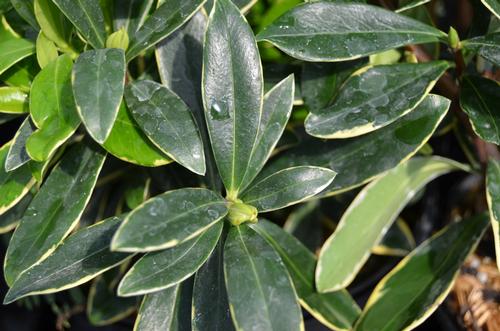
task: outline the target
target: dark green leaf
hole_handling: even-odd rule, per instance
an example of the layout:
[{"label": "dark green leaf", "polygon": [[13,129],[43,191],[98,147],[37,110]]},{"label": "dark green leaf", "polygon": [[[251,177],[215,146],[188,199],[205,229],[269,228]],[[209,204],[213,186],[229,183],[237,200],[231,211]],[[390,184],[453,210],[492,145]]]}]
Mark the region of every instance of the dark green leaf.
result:
[{"label": "dark green leaf", "polygon": [[315,110],[307,117],[305,123],[306,131],[313,136],[330,139],[339,138],[348,138],[368,133],[390,124],[411,111],[422,101],[433,87],[437,80],[446,70],[449,66],[445,60],[418,64],[406,63],[365,67],[355,72],[343,85],[340,89],[332,104],[325,109]]},{"label": "dark green leaf", "polygon": [[195,273],[203,264],[208,258],[214,249],[219,239],[223,227],[223,223],[219,222],[197,237],[164,251],[148,253],[137,262],[134,265],[124,277],[119,285],[118,292],[119,296],[132,296],[156,292],[168,288],[185,280]]},{"label": "dark green leaf", "polygon": [[466,258],[476,246],[488,225],[488,218],[485,214],[455,223],[444,229],[422,244],[395,267],[389,274],[385,276],[372,293],[354,330],[358,331],[367,330],[385,330],[389,331],[410,330],[422,323],[426,318],[430,316],[446,297],[461,266]]},{"label": "dark green leaf", "polygon": [[198,236],[207,229],[213,226],[227,214],[226,201],[215,192],[201,188],[185,188],[164,193],[149,200],[131,212],[116,234],[112,244],[113,250],[126,251],[140,251],[144,252],[164,249],[172,247]]},{"label": "dark green leaf", "polygon": [[18,14],[36,30],[38,30],[39,26],[36,19],[35,18],[33,4],[33,0],[10,0],[14,9],[15,9]]},{"label": "dark green leaf", "polygon": [[497,0],[481,0],[482,3],[499,19],[500,19],[500,2]]},{"label": "dark green leaf", "polygon": [[500,32],[492,33],[487,35],[474,38],[463,41],[462,44],[464,48],[471,51],[476,52],[483,57],[497,66],[500,66]]},{"label": "dark green leaf", "polygon": [[187,105],[174,93],[167,88],[158,83],[151,81],[137,81],[127,86],[125,96],[127,104],[135,120],[149,139],[161,150],[170,157],[190,170],[203,176],[205,172],[205,161],[202,141],[191,112]]},{"label": "dark green leaf", "polygon": [[28,101],[28,95],[19,88],[15,87],[3,86],[0,89],[0,113],[15,114],[20,114],[29,112]]},{"label": "dark green leaf", "polygon": [[133,36],[136,32],[143,24],[155,0],[129,0],[127,1],[114,1],[114,30],[117,31],[122,28],[126,30],[129,36]]},{"label": "dark green leaf", "polygon": [[321,2],[314,2],[297,6],[279,18],[261,32],[257,37],[259,41],[269,41],[288,54],[293,57],[307,61],[343,61],[357,58],[409,44],[416,44],[446,40],[446,34],[432,27],[409,18],[375,6],[359,4]]},{"label": "dark green leaf", "polygon": [[26,151],[25,145],[28,138],[35,130],[36,128],[28,116],[21,125],[18,130],[13,140],[8,152],[7,157],[5,161],[5,170],[8,172],[16,169],[20,167],[30,161],[30,158]]},{"label": "dark green leaf", "polygon": [[73,68],[72,81],[73,91],[75,100],[79,114],[90,135],[99,143],[103,143],[108,137],[110,133],[117,116],[124,90],[126,67],[124,51],[120,49],[109,49],[93,50],[82,53],[78,58]]},{"label": "dark green leaf", "polygon": [[206,118],[213,150],[218,169],[227,191],[227,195],[232,199],[236,198],[250,161],[250,157],[259,129],[259,122],[262,115],[263,89],[262,69],[258,50],[255,41],[252,30],[239,10],[230,0],[217,0],[211,13],[205,39],[203,66],[203,92]]},{"label": "dark green leaf", "polygon": [[462,79],[460,99],[461,108],[466,112],[473,128],[476,134],[484,140],[500,145],[500,110],[498,106],[500,103],[500,86],[498,82],[477,76],[464,76]]},{"label": "dark green leaf", "polygon": [[0,215],[0,234],[6,233],[12,230],[17,226],[33,196],[33,195],[29,193],[14,206],[6,212]]},{"label": "dark green leaf", "polygon": [[256,224],[250,226],[259,234],[277,251],[289,272],[301,304],[306,309],[317,319],[327,326],[332,329],[346,330],[351,328],[361,312],[355,301],[354,301],[346,290],[341,290],[333,293],[323,294],[316,292],[314,282],[314,272],[316,264],[316,259],[314,255],[295,238],[284,231],[276,225],[265,220],[261,220]]},{"label": "dark green leaf", "polygon": [[23,297],[31,295],[52,293],[75,287],[90,280],[109,269],[121,263],[131,255],[123,253],[110,252],[109,247],[112,235],[119,225],[122,217],[114,217],[80,230],[63,241],[60,246],[43,260],[21,274],[11,287],[4,300],[4,305]]},{"label": "dark green leaf", "polygon": [[61,161],[46,180],[38,193],[32,201],[10,241],[5,260],[4,273],[8,284],[12,284],[21,273],[53,252],[60,243],[77,225],[80,217],[89,200],[98,176],[105,159],[105,155],[98,147],[82,142],[72,148],[66,153]]},{"label": "dark green leaf", "polygon": [[500,161],[490,160],[488,165],[486,181],[486,195],[489,209],[490,213],[490,219],[493,232],[495,245],[496,255],[497,267],[500,268],[500,229],[499,225],[500,219]]},{"label": "dark green leaf", "polygon": [[246,225],[231,226],[224,249],[224,268],[226,285],[233,322],[237,330],[262,330],[285,331],[304,330],[302,315],[296,294],[289,275],[279,256],[268,243],[253,230]]},{"label": "dark green leaf", "polygon": [[298,203],[311,197],[322,191],[332,182],[335,177],[336,173],[328,168],[324,168],[308,166],[300,166],[283,169],[277,172],[252,184],[249,189],[243,192],[241,198],[244,202],[257,208],[259,212],[265,212],[283,208]]}]

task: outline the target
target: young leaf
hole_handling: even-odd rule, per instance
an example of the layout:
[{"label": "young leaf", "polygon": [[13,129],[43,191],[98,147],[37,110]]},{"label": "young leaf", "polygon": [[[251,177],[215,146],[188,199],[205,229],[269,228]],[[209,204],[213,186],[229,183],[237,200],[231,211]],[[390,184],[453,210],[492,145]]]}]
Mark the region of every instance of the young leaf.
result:
[{"label": "young leaf", "polygon": [[13,139],[8,152],[5,162],[5,170],[9,172],[18,168],[30,161],[30,158],[26,151],[25,145],[28,138],[36,129],[35,125],[34,125],[31,120],[28,116],[21,125]]},{"label": "young leaf", "polygon": [[496,256],[497,266],[500,270],[500,229],[499,225],[500,219],[500,162],[498,161],[490,160],[488,165],[486,183],[486,195],[489,209],[490,213],[490,219],[494,237]]},{"label": "young leaf", "polygon": [[194,15],[203,4],[205,0],[165,0],[156,10],[144,23],[131,39],[131,43],[127,53],[127,60],[129,61],[137,56],[143,51],[153,46],[166,37],[186,22],[193,15]]},{"label": "young leaf", "polygon": [[266,212],[287,207],[305,200],[317,194],[327,187],[332,182],[335,177],[336,173],[330,169],[310,166],[299,166],[281,170],[251,185],[241,196],[242,201],[257,208],[259,212]]},{"label": "young leaf", "polygon": [[4,39],[0,40],[0,74],[4,73],[8,69],[15,64],[25,58],[31,55],[35,52],[35,45],[31,42],[25,39],[17,38],[11,39]]},{"label": "young leaf", "polygon": [[250,226],[269,243],[278,253],[289,272],[301,304],[310,313],[318,320],[331,329],[346,330],[351,329],[354,323],[359,316],[361,311],[356,303],[345,289],[336,292],[323,294],[316,292],[314,284],[314,272],[316,264],[316,257],[294,237],[286,232],[276,225],[268,221],[262,219],[256,224]]},{"label": "young leaf", "polygon": [[26,165],[12,171],[7,172],[5,166],[8,153],[13,141],[7,143],[0,148],[0,183],[2,183],[0,186],[0,215],[4,214],[4,213],[19,202],[28,192],[34,183],[29,167]]},{"label": "young leaf", "polygon": [[72,30],[72,27],[70,23],[57,7],[52,0],[34,0],[34,13],[43,33],[47,38],[55,43],[64,50],[70,49],[70,45],[69,42]]},{"label": "young leaf", "polygon": [[105,159],[105,155],[98,147],[82,142],[70,149],[52,172],[30,204],[20,223],[11,239],[7,252],[4,265],[4,273],[7,283],[11,285],[21,273],[53,252],[60,243],[76,226],[83,211],[89,200],[98,176]]},{"label": "young leaf", "polygon": [[293,57],[307,61],[343,61],[358,58],[386,50],[395,48],[409,44],[416,44],[441,41],[446,41],[447,35],[432,27],[412,19],[375,6],[360,4],[324,2],[314,2],[297,6],[279,18],[257,35],[258,41],[269,41],[286,53]]},{"label": "young leaf", "polygon": [[133,36],[136,32],[143,24],[155,0],[130,0],[125,2],[121,1],[114,1],[114,15],[113,20],[114,30],[117,31],[123,28],[126,30],[129,36]]},{"label": "young leaf", "polygon": [[4,304],[10,303],[23,297],[31,295],[54,293],[75,287],[88,281],[102,273],[121,263],[131,256],[124,253],[110,252],[109,247],[111,238],[123,217],[113,217],[80,230],[63,241],[59,247],[44,259],[21,274],[12,285],[4,300]]},{"label": "young leaf", "polygon": [[241,184],[241,190],[244,190],[253,180],[261,170],[273,151],[281,136],[289,119],[292,110],[294,98],[294,90],[295,84],[293,75],[290,75],[275,86],[264,96],[264,101],[262,113],[256,138],[253,149],[251,153],[247,169]]},{"label": "young leaf", "polygon": [[147,137],[161,150],[170,157],[190,170],[203,176],[205,172],[205,161],[202,141],[191,112],[187,105],[174,93],[167,88],[158,83],[151,81],[138,81],[128,85],[125,94],[125,98],[132,115]]},{"label": "young leaf", "polygon": [[0,215],[0,234],[8,233],[15,228],[18,224],[33,196],[31,193],[26,194],[18,203],[6,212]]},{"label": "young leaf", "polygon": [[[316,286],[319,292],[330,292],[344,288],[352,282],[356,275],[368,258],[372,249],[381,241],[385,233],[402,210],[418,191],[434,178],[455,170],[468,170],[468,167],[454,161],[437,157],[429,158],[415,158],[399,166],[368,185],[359,193],[342,217],[335,231],[327,240],[320,251],[316,275]],[[351,244],[356,241],[356,245]]]},{"label": "young leaf", "polygon": [[206,119],[216,163],[228,195],[232,199],[236,198],[249,164],[251,154],[257,137],[262,110],[263,94],[263,81],[261,64],[259,54],[252,30],[239,10],[230,0],[217,0],[211,12],[205,38],[202,83]]},{"label": "young leaf", "polygon": [[96,49],[105,47],[106,33],[104,16],[98,0],[52,0],[57,6],[72,23],[89,44]]},{"label": "young leaf", "polygon": [[214,192],[203,188],[185,188],[164,193],[149,200],[131,212],[117,232],[112,243],[112,249],[122,251],[140,251],[144,252],[164,249],[172,247],[198,236],[207,229],[213,226],[227,214],[227,208],[224,199]]},{"label": "young leaf", "polygon": [[500,32],[496,32],[498,33],[493,33],[462,41],[462,46],[466,49],[470,51],[476,52],[483,57],[494,64],[500,67]]},{"label": "young leaf", "polygon": [[124,90],[126,67],[124,52],[122,49],[103,49],[99,50],[93,50],[82,53],[78,58],[73,68],[72,83],[74,96],[78,112],[89,133],[97,142],[102,143],[107,139],[110,133],[117,116]]},{"label": "young leaf", "polygon": [[15,87],[6,86],[2,86],[0,89],[0,113],[13,114],[20,114],[29,112],[28,101],[28,95],[19,88]]},{"label": "young leaf", "polygon": [[42,31],[38,35],[36,42],[36,52],[37,60],[39,65],[42,69],[58,57],[58,51],[55,43],[46,37]]},{"label": "young leaf", "polygon": [[500,145],[500,114],[498,111],[498,106],[500,103],[500,86],[498,82],[477,76],[464,76],[462,80],[460,99],[461,108],[466,112],[468,116],[475,133],[484,140]]},{"label": "young leaf", "polygon": [[30,114],[33,121],[39,129],[29,137],[26,143],[27,152],[31,158],[37,161],[44,161],[50,158],[59,146],[63,144],[76,130],[80,122],[77,112],[71,88],[71,72],[73,63],[69,55],[61,55],[54,61],[49,64],[38,74],[33,82],[30,95]]},{"label": "young leaf", "polygon": [[279,256],[268,243],[253,230],[245,225],[231,227],[224,248],[224,269],[227,292],[234,325],[237,330],[262,330],[285,331],[303,330],[304,328],[300,307],[297,302],[297,297],[289,275]]},{"label": "young leaf", "polygon": [[111,154],[124,161],[148,167],[155,167],[167,164],[173,161],[158,149],[145,135],[132,117],[129,110],[126,106],[125,102],[122,102],[119,109],[117,116],[110,133],[108,137],[102,146]]},{"label": "young leaf", "polygon": [[379,283],[368,300],[363,312],[354,329],[358,331],[369,330],[384,330],[391,331],[414,329],[433,313],[446,297],[465,259],[475,248],[488,225],[488,219],[486,215],[481,215],[452,224],[435,235],[429,240],[423,243],[402,261],[388,274]]},{"label": "young leaf", "polygon": [[449,66],[446,61],[437,61],[418,64],[406,63],[365,67],[357,71],[344,83],[332,104],[325,109],[315,110],[306,117],[305,125],[306,131],[313,136],[330,139],[339,138],[348,138],[368,133],[390,124],[411,111],[425,98],[436,82]]},{"label": "young leaf", "polygon": [[437,95],[430,95],[413,111],[388,126],[368,134],[356,138],[330,141],[323,141],[315,139],[310,139],[297,147],[285,152],[261,172],[257,180],[289,167],[304,165],[311,165],[330,168],[339,174],[329,186],[322,192],[320,196],[328,196],[344,192],[367,182],[382,173],[396,166],[413,156],[429,139],[445,115],[450,105],[450,100]]},{"label": "young leaf", "polygon": [[500,2],[497,0],[481,0],[482,3],[499,19],[500,19]]},{"label": "young leaf", "polygon": [[208,258],[214,249],[220,237],[223,226],[221,221],[205,231],[201,235],[174,247],[163,251],[149,253],[145,255],[138,261],[134,265],[124,277],[120,283],[118,290],[119,296],[132,296],[156,292],[168,288],[185,280],[195,273],[203,264]]}]

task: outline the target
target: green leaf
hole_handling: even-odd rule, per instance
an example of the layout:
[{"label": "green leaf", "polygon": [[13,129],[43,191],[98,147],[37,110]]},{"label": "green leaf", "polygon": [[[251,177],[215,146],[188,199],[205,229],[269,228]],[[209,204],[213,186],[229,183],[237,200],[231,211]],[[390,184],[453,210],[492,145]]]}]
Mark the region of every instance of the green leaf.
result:
[{"label": "green leaf", "polygon": [[143,51],[153,46],[184,24],[193,15],[194,15],[203,4],[205,0],[165,0],[156,10],[144,23],[136,33],[131,38],[131,43],[127,53],[127,60],[129,61],[137,56]]},{"label": "green leaf", "polygon": [[145,135],[132,117],[129,110],[126,106],[125,102],[122,102],[119,109],[117,116],[110,133],[103,146],[107,151],[123,161],[149,167],[155,167],[167,164],[173,161],[158,149]]},{"label": "green leaf", "polygon": [[36,30],[40,29],[39,28],[38,24],[35,18],[33,6],[33,0],[10,0],[14,9],[19,15],[20,16]]},{"label": "green leaf", "polygon": [[28,205],[33,198],[32,194],[29,193],[23,197],[18,203],[6,212],[0,215],[0,234],[8,233],[15,228],[18,224]]},{"label": "green leaf", "polygon": [[231,226],[224,249],[224,269],[227,292],[234,325],[237,330],[264,330],[283,331],[304,330],[302,315],[296,294],[289,275],[279,256],[268,243],[253,230],[246,225]]},{"label": "green leaf", "polygon": [[35,52],[35,45],[31,42],[25,39],[15,38],[17,39],[9,39],[0,41],[0,74],[4,73],[8,69],[15,64],[25,58],[31,55]]},{"label": "green leaf", "polygon": [[58,50],[54,42],[49,39],[45,36],[43,32],[39,32],[36,42],[36,52],[37,60],[39,65],[42,69],[48,65],[51,62],[57,59],[58,55]]},{"label": "green leaf", "polygon": [[69,41],[71,36],[72,28],[71,24],[54,3],[52,0],[34,0],[34,13],[43,33],[47,38],[55,43],[64,50],[67,50],[71,48]]},{"label": "green leaf", "polygon": [[358,58],[386,50],[410,44],[416,44],[441,41],[446,41],[447,35],[432,27],[409,18],[375,6],[360,4],[321,2],[314,2],[297,6],[279,18],[257,35],[258,41],[269,41],[286,53],[293,57],[307,61],[343,61]]},{"label": "green leaf", "polygon": [[30,135],[34,132],[36,128],[28,116],[22,123],[13,139],[8,152],[5,162],[5,170],[9,172],[17,169],[31,160],[29,156],[26,151],[25,145],[26,141]]},{"label": "green leaf", "polygon": [[89,133],[97,142],[102,143],[107,139],[110,133],[117,116],[124,90],[126,67],[124,52],[122,49],[103,49],[99,50],[93,50],[82,53],[78,58],[73,68],[72,79],[73,92],[78,112]]},{"label": "green leaf", "polygon": [[205,173],[205,161],[202,141],[191,112],[187,105],[174,93],[167,88],[158,83],[151,81],[137,81],[128,85],[125,91],[125,98],[132,115],[145,134],[157,147],[171,158],[195,173],[202,175]]},{"label": "green leaf", "polygon": [[95,49],[102,48],[105,46],[106,34],[104,16],[98,0],[52,0],[76,28],[86,41]]},{"label": "green leaf", "polygon": [[[242,13],[246,13],[250,10],[252,6],[256,4],[258,0],[231,0],[240,10]],[[215,0],[207,0],[205,6],[206,10],[209,11],[213,8],[213,3],[214,5]]]},{"label": "green leaf", "polygon": [[115,235],[112,245],[112,250],[127,251],[138,251],[145,252],[170,248],[198,236],[217,223],[228,213],[225,200],[213,191],[201,188],[185,188],[164,193],[149,200],[131,212]]},{"label": "green leaf", "polygon": [[89,227],[83,228],[63,241],[60,246],[44,259],[21,274],[12,285],[4,300],[4,304],[10,303],[23,297],[32,295],[52,293],[75,287],[88,281],[102,273],[121,263],[131,255],[123,253],[110,252],[109,247],[112,236],[123,217],[112,217]]},{"label": "green leaf", "polygon": [[481,0],[482,3],[499,19],[500,19],[500,2],[497,0]]},{"label": "green leaf", "polygon": [[394,12],[400,13],[425,4],[431,1],[432,0],[403,0],[399,1],[399,8]]},{"label": "green leaf", "polygon": [[495,144],[500,145],[500,114],[498,106],[500,103],[500,86],[498,82],[477,76],[464,76],[462,79],[460,99],[461,108],[466,112],[469,117],[470,122],[476,134],[484,140]]},{"label": "green leaf", "polygon": [[20,114],[29,112],[28,101],[28,95],[19,88],[15,87],[3,86],[0,89],[0,113],[15,114]]},{"label": "green leaf", "polygon": [[490,160],[488,166],[487,170],[486,185],[486,194],[490,215],[490,219],[494,237],[496,256],[497,266],[500,270],[500,229],[499,225],[500,219],[500,161]]},{"label": "green leaf", "polygon": [[353,73],[340,89],[332,104],[326,108],[319,110],[315,110],[306,118],[305,125],[306,131],[313,136],[330,139],[341,138],[348,138],[368,133],[390,124],[411,111],[425,98],[440,77],[450,65],[445,61],[436,61],[418,64],[408,63],[364,67]]},{"label": "green leaf", "polygon": [[145,255],[138,261],[134,265],[124,277],[120,283],[118,290],[119,296],[132,296],[150,293],[168,288],[185,280],[195,273],[203,264],[208,258],[214,249],[219,239],[223,227],[223,223],[219,222],[197,237],[176,246],[163,251],[149,253]]},{"label": "green leaf", "polygon": [[[349,285],[369,257],[372,248],[379,244],[385,233],[406,205],[422,187],[435,178],[452,171],[470,169],[466,166],[451,160],[437,157],[429,158],[414,158],[390,171],[383,176],[367,185],[356,197],[342,217],[335,231],[327,240],[320,251],[316,275],[316,286],[319,292],[329,292],[338,290]],[[356,245],[351,244],[356,241]]]},{"label": "green leaf", "polygon": [[98,176],[105,159],[105,155],[98,147],[82,142],[70,149],[64,156],[61,161],[52,171],[31,203],[11,239],[5,259],[4,272],[7,283],[11,285],[21,273],[53,252],[61,242],[77,225],[80,217],[89,200]]},{"label": "green leaf", "polygon": [[316,264],[316,257],[294,237],[286,232],[276,225],[266,220],[261,220],[256,224],[250,226],[269,243],[278,253],[289,272],[301,304],[305,309],[319,321],[328,327],[335,330],[347,330],[352,328],[361,311],[359,307],[346,290],[342,290],[332,293],[323,294],[316,292],[314,284],[314,272]]},{"label": "green leaf", "polygon": [[5,166],[8,153],[13,141],[7,143],[0,148],[0,183],[2,183],[0,186],[0,216],[17,204],[28,192],[34,183],[29,167],[26,165],[10,172],[6,172],[6,167]]},{"label": "green leaf", "polygon": [[77,112],[71,88],[71,72],[73,63],[69,55],[61,55],[54,61],[49,64],[38,74],[33,82],[30,95],[30,114],[33,121],[39,129],[32,135],[28,139],[26,145],[27,151],[31,158],[37,161],[44,161],[50,158],[59,146],[65,142],[76,130],[80,122]]},{"label": "green leaf", "polygon": [[407,224],[401,219],[397,219],[395,223],[390,227],[384,235],[383,238],[379,244],[373,247],[371,251],[373,254],[387,256],[405,256],[412,251],[415,247],[415,240],[411,231]]},{"label": "green leaf", "polygon": [[34,78],[39,71],[39,68],[36,59],[33,57],[29,57],[15,64],[7,70],[0,76],[3,82],[7,85],[18,88],[25,92],[29,92],[31,84]]},{"label": "green leaf", "polygon": [[324,197],[340,193],[364,184],[380,174],[396,166],[413,156],[429,139],[445,115],[450,105],[450,100],[437,95],[429,95],[415,110],[391,124],[374,132],[358,137],[350,139],[327,141],[312,139],[304,142],[299,146],[286,151],[261,172],[257,180],[270,175],[282,169],[295,166],[308,165],[330,168],[339,174],[334,180],[320,195]]},{"label": "green leaf", "polygon": [[464,48],[471,51],[476,52],[483,57],[497,66],[500,66],[500,32],[497,32],[463,41],[462,44]]},{"label": "green leaf", "polygon": [[217,0],[211,13],[205,38],[204,51],[202,84],[206,119],[214,154],[218,169],[230,199],[236,199],[249,164],[251,152],[254,148],[259,128],[259,122],[262,115],[263,97],[263,86],[262,69],[259,54],[252,30],[239,10],[230,0]]},{"label": "green leaf", "polygon": [[284,169],[277,172],[252,184],[241,196],[242,201],[257,208],[259,212],[266,212],[287,207],[305,200],[317,194],[327,187],[332,182],[335,177],[336,173],[330,169],[310,166],[299,166]]},{"label": "green leaf", "polygon": [[195,276],[193,289],[192,328],[195,331],[214,330],[234,331],[233,323],[231,319],[225,283],[223,266],[224,238],[228,232],[224,230],[223,234],[212,254],[206,262],[197,272]]},{"label": "green leaf", "polygon": [[117,31],[122,28],[125,28],[129,36],[133,36],[136,32],[143,24],[155,0],[130,0],[125,2],[119,1],[114,1],[114,12],[113,23],[115,31]]},{"label": "green leaf", "polygon": [[415,250],[398,264],[390,273],[385,276],[372,293],[354,330],[358,331],[367,330],[385,330],[389,331],[410,330],[416,327],[432,314],[445,299],[465,259],[475,248],[488,225],[488,219],[487,215],[481,215],[452,224],[435,235],[429,240],[423,243]]},{"label": "green leaf", "polygon": [[124,298],[116,296],[117,278],[121,276],[121,268],[115,268],[103,274],[95,279],[89,291],[87,305],[87,316],[92,325],[99,326],[109,325],[121,320],[130,315],[136,310],[138,301],[137,298]]},{"label": "green leaf", "polygon": [[246,172],[241,183],[241,189],[244,190],[253,180],[262,169],[274,150],[283,132],[290,117],[293,106],[294,96],[294,88],[295,86],[293,73],[273,87],[264,97],[264,101],[262,113],[256,138],[253,149],[251,153]]}]

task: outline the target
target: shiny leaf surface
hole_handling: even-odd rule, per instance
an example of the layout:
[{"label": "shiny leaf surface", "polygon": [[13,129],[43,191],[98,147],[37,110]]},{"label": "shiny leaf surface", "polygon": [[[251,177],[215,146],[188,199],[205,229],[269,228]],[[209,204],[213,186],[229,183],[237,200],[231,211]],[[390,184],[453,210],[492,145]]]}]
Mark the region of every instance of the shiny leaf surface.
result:
[{"label": "shiny leaf surface", "polygon": [[31,42],[25,39],[15,38],[11,39],[2,39],[0,42],[0,74],[4,73],[5,71],[18,62],[34,53],[35,51],[35,45]]},{"label": "shiny leaf surface", "polygon": [[28,95],[22,91],[22,89],[16,87],[2,86],[0,89],[0,113],[13,114],[20,114],[29,112],[28,101]]},{"label": "shiny leaf surface", "polygon": [[25,164],[31,160],[29,156],[26,151],[25,145],[28,138],[35,130],[36,128],[28,116],[22,123],[13,139],[6,158],[5,163],[5,170],[9,172],[18,168]]}]

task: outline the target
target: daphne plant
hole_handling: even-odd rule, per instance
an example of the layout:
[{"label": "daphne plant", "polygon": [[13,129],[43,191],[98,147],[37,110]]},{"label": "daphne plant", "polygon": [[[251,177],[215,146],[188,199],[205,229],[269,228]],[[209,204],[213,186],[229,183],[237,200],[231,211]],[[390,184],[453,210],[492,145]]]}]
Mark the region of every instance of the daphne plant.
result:
[{"label": "daphne plant", "polygon": [[[476,247],[488,225],[488,217],[482,214],[448,225],[417,247],[405,222],[397,219],[403,210],[433,178],[455,171],[475,172],[479,167],[467,144],[462,144],[470,164],[432,155],[429,139],[459,125],[453,115],[484,141],[499,145],[495,111],[499,88],[495,81],[465,72],[465,61],[474,61],[476,54],[498,66],[497,32],[462,40],[452,27],[449,34],[401,13],[419,7],[423,1],[409,1],[395,12],[359,1],[323,1],[276,3],[276,18],[259,27],[257,36],[244,16],[255,1],[152,0],[14,1],[2,9],[0,35],[0,110],[2,122],[26,115],[13,138],[0,149],[0,228],[5,234],[14,229],[4,259],[4,278],[9,287],[4,304],[80,287],[87,294],[87,316],[94,325],[107,325],[137,312],[134,330],[304,330],[302,308],[328,328],[339,330],[410,330],[423,322],[445,298],[463,262]],[[406,256],[379,282],[362,310],[346,289],[361,273],[372,254]],[[345,211],[325,242],[309,246],[310,231],[302,238],[298,230],[311,218],[321,218],[321,203],[343,204]],[[492,160],[488,169],[487,195],[498,250],[498,165]],[[456,61],[422,58],[420,44],[433,48],[440,43],[448,46]],[[457,88],[450,75],[455,74],[462,90],[459,97],[429,94],[442,79]],[[278,225],[291,205],[306,203],[291,214],[283,228]],[[459,98],[464,113],[447,114]],[[284,64],[270,68],[268,61],[278,55]],[[89,291],[82,285],[92,280]]]}]

